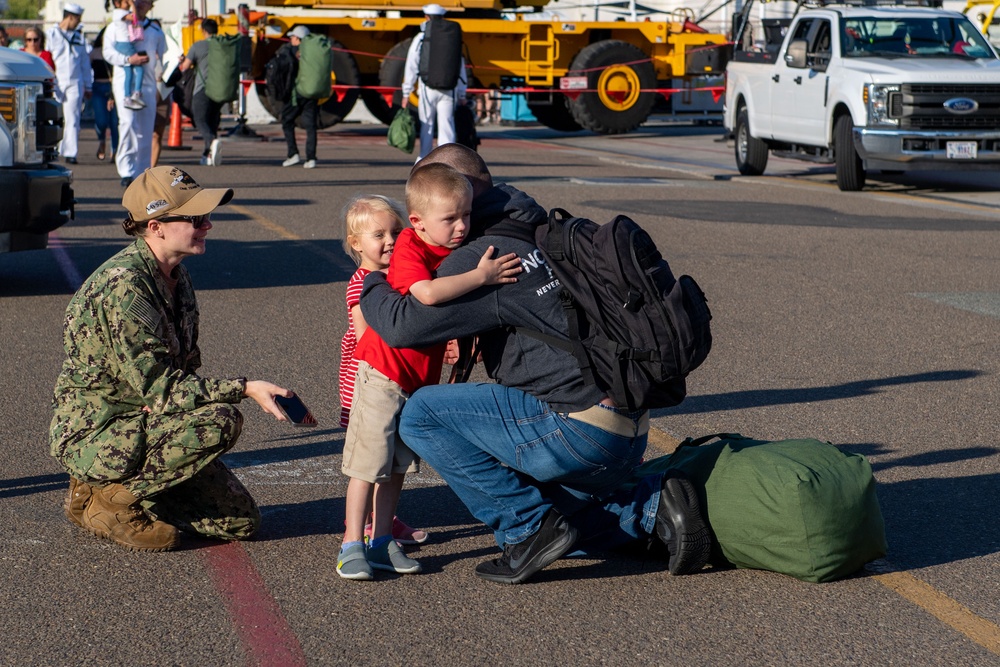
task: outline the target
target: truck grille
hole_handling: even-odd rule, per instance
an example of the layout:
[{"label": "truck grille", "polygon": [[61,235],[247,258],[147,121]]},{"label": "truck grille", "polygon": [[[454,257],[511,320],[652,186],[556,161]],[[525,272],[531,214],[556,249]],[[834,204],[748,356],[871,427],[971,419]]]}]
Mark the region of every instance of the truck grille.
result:
[{"label": "truck grille", "polygon": [[[954,130],[971,129],[1000,129],[1000,85],[988,84],[903,84],[900,91],[889,94],[890,117],[900,118],[900,127],[906,129]],[[955,98],[973,99],[979,107],[969,114],[955,114],[947,110],[944,103]]]}]

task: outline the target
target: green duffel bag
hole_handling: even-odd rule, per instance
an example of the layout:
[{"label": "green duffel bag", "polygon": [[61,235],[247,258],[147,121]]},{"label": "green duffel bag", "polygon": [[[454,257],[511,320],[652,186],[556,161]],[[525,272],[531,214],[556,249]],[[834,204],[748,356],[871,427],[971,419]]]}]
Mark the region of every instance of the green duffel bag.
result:
[{"label": "green duffel bag", "polygon": [[209,38],[207,59],[208,67],[203,83],[206,96],[217,103],[224,103],[233,101],[238,99],[240,80],[239,68],[242,39],[241,35],[216,35]]},{"label": "green duffel bag", "polygon": [[720,434],[684,441],[673,454],[645,462],[635,473],[640,477],[673,469],[683,471],[697,488],[713,536],[715,556],[736,567],[769,570],[811,582],[825,582],[851,575],[869,561],[885,556],[888,547],[870,463],[861,455],[844,453],[831,444],[810,438],[769,442],[751,439],[738,434]]},{"label": "green duffel bag", "polygon": [[387,141],[388,145],[399,149],[406,153],[412,153],[415,145],[417,134],[416,122],[414,121],[412,113],[408,109],[400,108],[396,113],[388,129],[387,136]]},{"label": "green duffel bag", "polygon": [[298,47],[299,63],[295,91],[298,98],[322,100],[330,97],[332,93],[333,54],[331,41],[327,36],[316,33],[311,33],[302,39]]}]

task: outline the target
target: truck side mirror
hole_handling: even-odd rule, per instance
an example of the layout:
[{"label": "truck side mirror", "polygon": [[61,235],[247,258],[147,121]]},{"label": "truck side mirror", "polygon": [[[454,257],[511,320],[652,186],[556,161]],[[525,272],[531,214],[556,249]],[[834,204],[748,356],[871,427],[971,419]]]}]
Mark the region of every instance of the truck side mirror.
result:
[{"label": "truck side mirror", "polygon": [[784,57],[788,66],[792,68],[805,68],[807,65],[807,52],[808,44],[806,40],[802,39],[797,39],[790,42],[786,53]]}]

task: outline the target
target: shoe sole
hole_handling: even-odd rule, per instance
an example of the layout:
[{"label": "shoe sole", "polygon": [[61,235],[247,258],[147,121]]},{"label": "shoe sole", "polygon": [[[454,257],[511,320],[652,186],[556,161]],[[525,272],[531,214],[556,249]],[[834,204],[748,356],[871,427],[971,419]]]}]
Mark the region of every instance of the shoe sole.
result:
[{"label": "shoe sole", "polygon": [[375,579],[373,573],[364,572],[352,573],[344,573],[338,567],[337,573],[341,578],[358,581],[370,581]]},{"label": "shoe sole", "polygon": [[669,478],[664,483],[661,493],[668,493],[674,505],[682,505],[686,511],[684,514],[685,520],[682,525],[674,525],[677,534],[671,538],[676,549],[671,555],[668,562],[668,571],[675,576],[688,574],[702,569],[709,560],[711,549],[711,533],[701,514],[698,504],[690,500],[697,497],[694,488],[688,480],[679,478]]},{"label": "shoe sole", "polygon": [[100,539],[109,541],[128,551],[148,553],[164,552],[174,550],[178,547],[180,541],[179,537],[175,539],[168,545],[160,547],[140,547],[115,540],[108,534],[82,524],[82,527]]},{"label": "shoe sole", "polygon": [[512,577],[482,573],[476,570],[476,575],[483,579],[497,583],[516,584],[522,583],[538,572],[562,557],[570,550],[577,540],[578,534],[575,528],[568,526],[566,533],[558,540],[549,545],[546,549],[538,554],[524,566],[521,572]]},{"label": "shoe sole", "polygon": [[377,569],[383,571],[393,572],[399,574],[418,574],[422,572],[422,566],[418,564],[417,566],[405,569],[401,569],[389,564],[388,565],[369,561],[370,566],[374,569]]}]

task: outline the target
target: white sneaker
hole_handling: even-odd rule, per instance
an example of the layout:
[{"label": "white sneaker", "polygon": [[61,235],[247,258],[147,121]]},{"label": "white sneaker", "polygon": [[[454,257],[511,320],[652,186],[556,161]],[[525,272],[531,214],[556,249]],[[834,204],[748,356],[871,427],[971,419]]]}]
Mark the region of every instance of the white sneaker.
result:
[{"label": "white sneaker", "polygon": [[295,154],[285,160],[282,164],[283,167],[287,167],[295,165],[300,162],[300,158],[299,154]]},{"label": "white sneaker", "polygon": [[144,108],[147,106],[145,102],[142,98],[140,92],[134,92],[131,97],[131,101],[140,109]]},{"label": "white sneaker", "polygon": [[122,105],[126,108],[132,110],[138,110],[142,109],[144,105],[138,103],[134,100],[132,96],[127,96],[122,100]]},{"label": "white sneaker", "polygon": [[221,149],[221,141],[217,138],[210,143],[209,163],[213,166],[220,166],[222,162]]},{"label": "white sneaker", "polygon": [[303,168],[308,169],[312,169],[316,167],[316,160],[308,160],[303,164]]},{"label": "white sneaker", "polygon": [[202,155],[200,159],[200,165],[205,166],[212,166],[212,164],[211,157],[206,155]]}]

